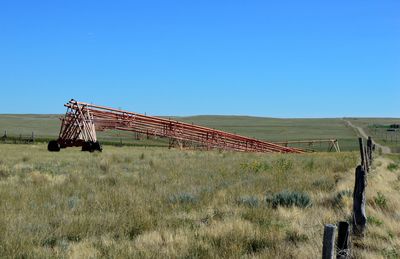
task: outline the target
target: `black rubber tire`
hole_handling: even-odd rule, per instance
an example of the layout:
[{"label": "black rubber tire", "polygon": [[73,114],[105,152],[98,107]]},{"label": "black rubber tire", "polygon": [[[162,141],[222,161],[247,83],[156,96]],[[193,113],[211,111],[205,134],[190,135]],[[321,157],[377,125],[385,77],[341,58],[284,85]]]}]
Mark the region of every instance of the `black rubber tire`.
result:
[{"label": "black rubber tire", "polygon": [[98,142],[94,142],[92,145],[93,150],[96,151],[102,152],[102,145],[97,141]]},{"label": "black rubber tire", "polygon": [[84,142],[82,146],[82,151],[86,151],[93,152],[92,142],[88,141],[90,142]]},{"label": "black rubber tire", "polygon": [[60,146],[58,142],[56,141],[58,140],[51,140],[50,142],[49,140],[48,147],[48,151],[53,152],[59,152],[60,150]]}]

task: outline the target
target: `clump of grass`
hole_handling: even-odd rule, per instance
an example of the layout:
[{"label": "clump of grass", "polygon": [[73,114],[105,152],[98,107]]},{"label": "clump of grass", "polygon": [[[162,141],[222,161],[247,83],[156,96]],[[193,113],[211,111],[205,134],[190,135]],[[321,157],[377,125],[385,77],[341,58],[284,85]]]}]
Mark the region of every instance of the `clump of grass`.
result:
[{"label": "clump of grass", "polygon": [[180,203],[193,204],[197,202],[198,198],[194,195],[190,193],[184,192],[176,194],[174,194],[169,196],[168,200],[172,203]]},{"label": "clump of grass", "polygon": [[149,160],[149,165],[152,169],[153,168],[155,164],[153,160],[151,160],[153,159]]},{"label": "clump of grass", "polygon": [[30,173],[29,174],[30,177],[26,180],[30,180],[33,184],[37,185],[46,184],[48,181],[48,177],[40,172],[36,171],[34,171]]},{"label": "clump of grass", "polygon": [[122,155],[112,154],[110,158],[110,162],[111,161],[114,163],[118,163],[123,162],[123,160],[121,156]]},{"label": "clump of grass", "polygon": [[292,243],[296,244],[307,241],[308,240],[308,236],[296,230],[288,230],[286,233],[286,241],[288,241]]},{"label": "clump of grass", "polygon": [[232,219],[220,222],[215,222],[209,226],[200,230],[199,235],[205,240],[210,240],[213,248],[217,253],[213,256],[209,255],[205,257],[217,258],[222,257],[235,257],[239,257],[246,254],[251,255],[257,253],[270,246],[270,240],[263,236],[253,224],[247,221],[237,219],[232,221]]},{"label": "clump of grass", "polygon": [[297,206],[295,207],[305,208],[309,207],[313,204],[312,203],[311,199],[307,193],[291,191],[281,191],[283,192],[276,193],[272,195],[267,195],[266,197],[266,201],[267,205],[273,207],[271,208],[276,208],[279,206],[288,207]]},{"label": "clump of grass", "polygon": [[111,165],[110,161],[107,159],[102,159],[100,162],[99,166],[101,170],[102,171],[106,173],[110,171]]},{"label": "clump of grass", "polygon": [[244,205],[248,207],[255,208],[259,206],[259,199],[257,197],[253,196],[242,196],[237,199],[237,203],[241,205]]},{"label": "clump of grass", "polygon": [[343,191],[339,191],[334,197],[333,201],[335,205],[341,205],[342,202],[344,197],[352,197],[353,192],[350,190],[341,190]]},{"label": "clump of grass", "polygon": [[321,190],[330,191],[334,189],[335,185],[335,183],[330,181],[330,180],[325,178],[321,178],[316,180],[312,183],[312,186],[316,188]]},{"label": "clump of grass", "polygon": [[386,258],[390,258],[391,259],[391,258],[395,259],[400,257],[400,253],[397,249],[390,247],[391,248],[386,248],[382,251],[382,255]]},{"label": "clump of grass", "polygon": [[245,250],[247,254],[252,254],[257,253],[261,251],[269,246],[269,242],[266,238],[262,238],[262,237],[260,238],[252,238],[250,239],[245,241]]},{"label": "clump of grass", "polygon": [[288,171],[293,168],[293,161],[289,159],[285,158],[279,158],[273,162],[273,168],[279,173],[283,173]]},{"label": "clump of grass", "polygon": [[383,209],[387,208],[387,199],[381,192],[377,192],[377,196],[374,197],[374,201],[376,205],[377,205],[381,208]]},{"label": "clump of grass", "polygon": [[10,171],[8,167],[4,165],[0,164],[0,179],[2,178],[6,178],[10,175]]},{"label": "clump of grass", "polygon": [[397,169],[398,171],[399,165],[395,163],[390,163],[387,167],[388,170],[392,172],[396,171]]},{"label": "clump of grass", "polygon": [[143,153],[141,153],[139,157],[140,160],[143,160],[145,158],[145,154]]},{"label": "clump of grass", "polygon": [[383,221],[373,216],[367,216],[367,222],[372,225],[381,226],[383,225]]},{"label": "clump of grass", "polygon": [[305,169],[309,171],[312,171],[314,169],[315,165],[314,159],[311,159],[305,163],[304,168]]},{"label": "clump of grass", "polygon": [[67,202],[68,206],[70,209],[74,209],[78,206],[79,202],[79,198],[76,196],[73,196],[69,197]]},{"label": "clump of grass", "polygon": [[266,162],[256,161],[256,160],[254,161],[243,163],[240,165],[241,169],[246,171],[249,172],[253,173],[257,173],[268,170],[271,166],[267,163]]}]

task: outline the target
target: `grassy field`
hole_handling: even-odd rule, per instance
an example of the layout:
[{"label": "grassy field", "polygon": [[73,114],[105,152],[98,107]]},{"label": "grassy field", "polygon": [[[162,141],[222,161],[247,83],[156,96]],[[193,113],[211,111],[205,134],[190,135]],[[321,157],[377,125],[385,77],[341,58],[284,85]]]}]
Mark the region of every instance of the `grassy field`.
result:
[{"label": "grassy field", "polygon": [[[103,153],[85,153],[76,148],[66,149],[59,153],[46,152],[46,144],[26,145],[12,145],[2,144],[0,148],[0,254],[5,257],[34,258],[64,257],[79,258],[125,258],[130,257],[163,258],[317,258],[321,255],[323,226],[327,223],[336,223],[341,220],[350,220],[351,216],[354,169],[358,162],[358,152],[328,153],[318,153],[301,155],[272,155],[241,153],[168,150],[164,148],[126,147],[107,147]],[[400,227],[398,223],[400,202],[400,155],[377,158],[368,179],[367,200],[368,230],[364,240],[353,240],[353,253],[356,258],[398,258],[400,254]],[[283,206],[282,197],[286,197],[295,202],[295,206]]]},{"label": "grassy field", "polygon": [[400,118],[351,118],[350,121],[355,125],[363,128],[367,134],[371,135],[377,142],[382,144],[391,148],[392,152],[400,153],[400,131],[392,132],[387,132],[387,127],[392,124],[400,124]]},{"label": "grassy field", "polygon": [[[357,149],[358,145],[355,132],[350,128],[340,119],[279,119],[255,117],[237,116],[196,116],[192,117],[175,117],[173,118],[181,121],[203,125],[209,127],[260,139],[277,142],[291,140],[322,139],[326,139],[337,138],[342,150],[353,150]],[[33,130],[37,138],[41,138],[46,140],[56,138],[59,132],[60,122],[58,119],[61,115],[0,115],[0,134],[6,130],[10,136],[18,137],[20,133],[24,136],[30,136]],[[153,146],[167,146],[169,141],[158,139],[147,139],[135,140],[133,133],[117,131],[98,132],[99,140],[104,143],[118,143]],[[318,150],[327,150],[328,146],[326,144],[320,145],[318,144],[313,147]]]}]

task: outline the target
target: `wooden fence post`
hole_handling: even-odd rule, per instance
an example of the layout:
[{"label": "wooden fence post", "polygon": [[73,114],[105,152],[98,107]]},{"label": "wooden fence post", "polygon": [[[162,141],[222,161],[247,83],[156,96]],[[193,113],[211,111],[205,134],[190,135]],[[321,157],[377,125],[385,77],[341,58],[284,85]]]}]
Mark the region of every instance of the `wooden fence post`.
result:
[{"label": "wooden fence post", "polygon": [[2,138],[3,142],[6,142],[7,138],[7,130],[4,131],[4,136]]},{"label": "wooden fence post", "polygon": [[356,235],[363,236],[365,229],[367,220],[365,210],[366,198],[365,194],[366,180],[366,172],[360,164],[356,169],[355,174],[355,185],[353,195],[353,233]]},{"label": "wooden fence post", "polygon": [[367,149],[364,145],[364,151],[365,163],[365,167],[364,167],[366,172],[369,173],[370,163],[369,158],[367,153]]},{"label": "wooden fence post", "polygon": [[349,238],[350,232],[350,225],[348,222],[342,221],[340,223],[339,221],[338,231],[337,250],[337,259],[346,259],[350,258],[350,253],[349,246],[350,242]]},{"label": "wooden fence post", "polygon": [[332,224],[328,224],[324,226],[323,244],[322,259],[332,259],[334,258],[335,238],[335,234],[336,226]]},{"label": "wooden fence post", "polygon": [[363,139],[360,136],[359,139],[359,146],[361,161],[361,165],[364,165],[365,162],[364,151]]},{"label": "wooden fence post", "polygon": [[364,145],[363,138],[360,137],[359,140],[359,145],[361,160],[361,164],[364,170],[368,172],[369,170],[369,164],[367,155],[365,146]]},{"label": "wooden fence post", "polygon": [[373,144],[372,139],[369,135],[367,142],[367,151],[369,160],[372,165],[373,158],[372,154],[373,150]]}]

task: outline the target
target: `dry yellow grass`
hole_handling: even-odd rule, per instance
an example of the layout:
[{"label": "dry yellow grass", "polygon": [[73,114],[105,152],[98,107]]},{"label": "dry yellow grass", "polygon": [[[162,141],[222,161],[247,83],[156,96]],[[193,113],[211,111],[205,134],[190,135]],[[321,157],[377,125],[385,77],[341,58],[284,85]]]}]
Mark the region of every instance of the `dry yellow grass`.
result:
[{"label": "dry yellow grass", "polygon": [[[50,257],[73,258],[124,258],[128,257],[155,258],[320,258],[322,247],[323,224],[332,223],[351,218],[352,201],[351,192],[354,186],[354,169],[358,162],[358,153],[322,153],[299,155],[274,155],[170,150],[159,148],[107,147],[103,153],[83,153],[75,149],[68,149],[58,153],[48,153],[44,145],[0,145],[0,254],[6,257],[46,258]],[[367,201],[368,229],[364,240],[353,240],[353,253],[356,258],[395,258],[399,256],[400,244],[399,208],[400,204],[400,170],[388,170],[388,164],[399,163],[400,157],[378,157],[368,178]],[[311,198],[312,206],[307,208],[293,207],[278,207],[274,209],[265,202],[267,196],[284,190],[303,192]]]}]

